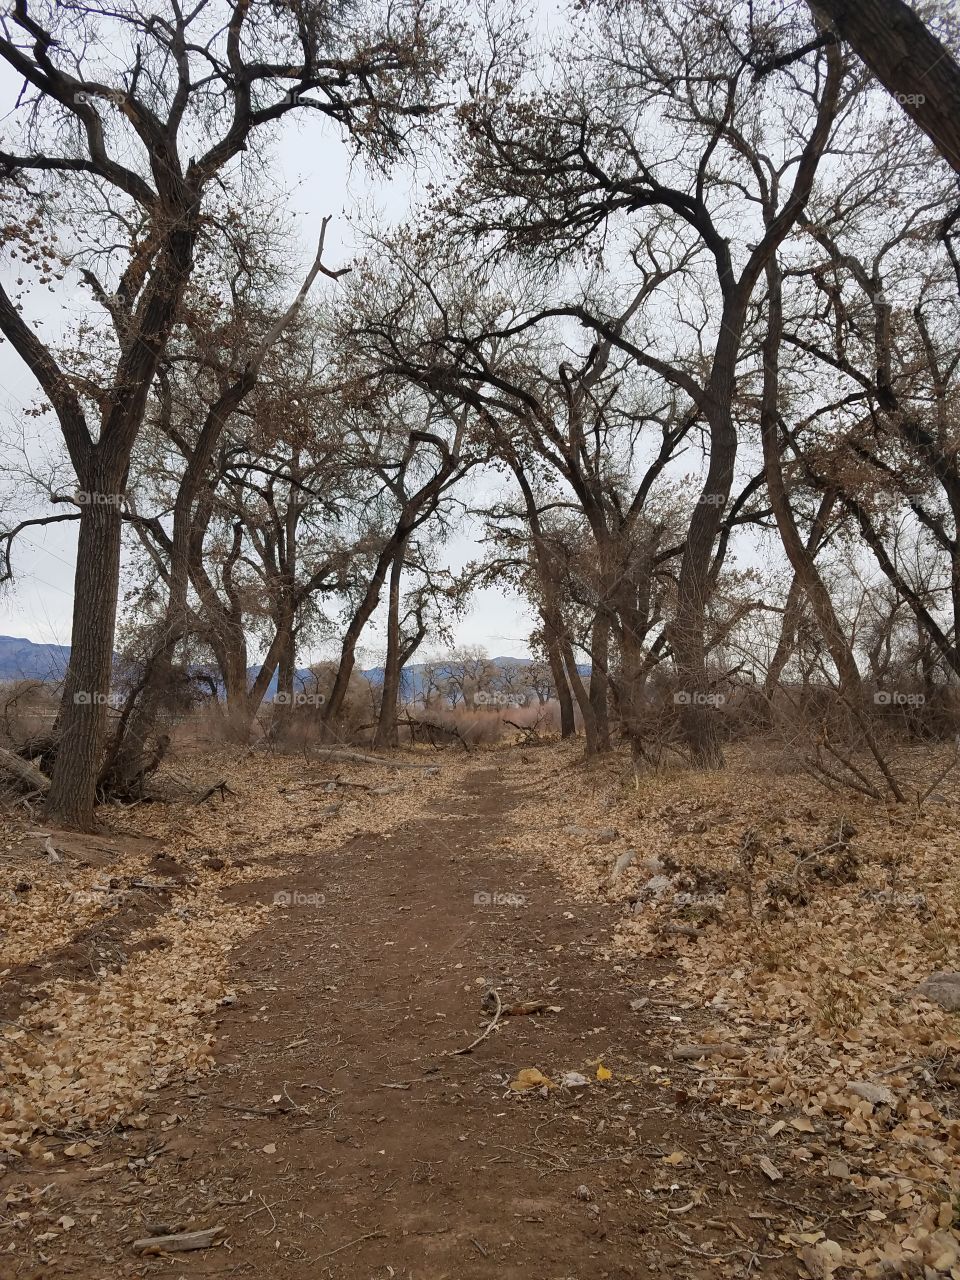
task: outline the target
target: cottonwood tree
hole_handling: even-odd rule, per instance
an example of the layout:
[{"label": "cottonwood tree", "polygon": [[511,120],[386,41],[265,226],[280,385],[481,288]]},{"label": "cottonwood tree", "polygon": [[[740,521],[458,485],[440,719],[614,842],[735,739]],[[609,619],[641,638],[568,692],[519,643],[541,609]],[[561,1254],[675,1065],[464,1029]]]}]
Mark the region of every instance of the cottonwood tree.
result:
[{"label": "cottonwood tree", "polygon": [[0,150],[0,169],[18,192],[23,224],[53,239],[71,281],[83,284],[106,318],[114,339],[113,355],[97,385],[78,384],[8,291],[0,289],[0,329],[37,380],[56,416],[81,491],[89,496],[79,522],[72,651],[59,724],[61,742],[48,799],[50,815],[67,823],[90,826],[103,739],[118,591],[122,495],[151,385],[172,330],[211,206],[224,198],[240,158],[272,124],[292,112],[326,117],[384,162],[407,150],[412,125],[436,105],[445,53],[440,20],[417,3],[386,6],[368,17],[341,11],[336,17],[312,5],[235,0],[183,10],[175,2],[146,13],[133,4],[65,6],[16,0],[0,24],[0,57],[24,85],[17,108],[27,125],[20,146]]},{"label": "cottonwood tree", "polygon": [[[404,670],[431,631],[443,631],[445,617],[457,603],[460,590],[450,571],[435,566],[439,537],[421,539],[408,539],[402,547],[398,547],[391,567],[388,585],[386,627],[387,642],[384,660],[384,673],[373,743],[374,748],[384,749],[397,746],[399,739],[398,711],[403,688]],[[401,591],[405,576],[415,579],[415,585],[404,596]]]},{"label": "cottonwood tree", "polygon": [[[840,104],[843,68],[837,45],[813,42],[787,75],[777,71],[757,82],[750,43],[756,19],[753,6],[687,2],[668,6],[652,2],[588,19],[578,37],[579,53],[566,59],[548,89],[528,91],[529,70],[515,44],[508,66],[482,67],[464,110],[463,178],[444,202],[444,226],[497,251],[553,267],[577,255],[589,262],[618,246],[652,245],[655,272],[659,253],[691,255],[683,292],[672,297],[679,324],[691,326],[700,349],[697,361],[679,359],[665,317],[662,287],[640,300],[631,327],[618,325],[619,309],[606,309],[583,297],[564,298],[561,272],[556,310],[581,322],[669,384],[696,409],[708,428],[707,472],[685,538],[671,639],[681,682],[692,696],[685,715],[685,735],[694,758],[707,765],[720,762],[719,744],[703,700],[707,690],[705,631],[713,557],[731,496],[737,458],[736,396],[738,364],[752,302],[768,261],[796,225],[808,200]],[[808,42],[811,26],[798,10],[783,14],[766,5],[763,22],[794,47]],[[776,210],[763,224],[756,217],[765,175],[772,170],[778,180]]]},{"label": "cottonwood tree", "polygon": [[[951,261],[950,220],[953,197],[950,185],[918,155],[906,128],[884,133],[863,153],[870,170],[869,199],[864,199],[858,181],[845,180],[846,200],[827,200],[804,220],[808,257],[805,263],[792,262],[782,340],[805,387],[806,410],[784,432],[783,443],[806,482],[844,511],[900,599],[905,601],[951,671],[960,674],[956,635],[960,616],[960,471],[957,459],[960,360],[955,339],[960,299],[955,261]],[[887,208],[882,226],[873,219],[874,200],[880,198]]]},{"label": "cottonwood tree", "polygon": [[[435,519],[441,506],[479,459],[470,436],[470,415],[459,406],[449,412],[441,402],[425,400],[374,365],[356,367],[347,347],[341,355],[351,372],[344,380],[342,443],[351,465],[375,478],[375,490],[364,508],[372,523],[364,541],[370,552],[371,572],[358,586],[357,602],[344,631],[336,677],[320,716],[328,734],[333,734],[355,663],[357,643],[379,604],[391,568],[405,559],[411,541],[424,526]],[[352,300],[363,309],[368,305],[363,296]],[[346,319],[339,322],[349,328],[355,321]]]},{"label": "cottonwood tree", "polygon": [[[328,219],[324,219],[316,259],[289,305],[277,311],[264,295],[264,277],[271,267],[248,237],[239,237],[238,268],[230,278],[230,305],[224,309],[219,294],[208,287],[200,299],[185,298],[182,342],[175,331],[159,367],[151,425],[166,462],[165,479],[170,480],[169,521],[146,512],[147,485],[132,477],[141,500],[130,521],[152,552],[167,589],[166,605],[121,716],[101,771],[123,785],[137,775],[169,686],[176,649],[191,628],[190,583],[202,574],[204,524],[214,512],[210,495],[254,487],[261,501],[255,507],[239,500],[236,512],[261,559],[281,654],[283,689],[292,691],[292,651],[295,614],[312,591],[325,582],[332,565],[325,563],[312,583],[296,581],[297,538],[307,477],[314,478],[321,465],[301,459],[305,438],[317,440],[299,420],[316,381],[303,336],[291,332],[317,275],[340,276],[321,262]],[[221,626],[210,631],[224,641],[216,647],[235,660],[225,662],[224,677],[231,716],[239,729],[252,713],[247,696],[243,646],[227,644],[232,629]],[[261,380],[267,359],[269,383],[252,407],[253,428],[242,422],[237,444],[236,416]],[[227,451],[219,448],[231,425],[235,427]],[[293,458],[288,461],[278,437],[289,442]],[[251,484],[253,470],[264,484]],[[227,466],[216,474],[215,460]],[[252,273],[245,260],[258,264]]]}]

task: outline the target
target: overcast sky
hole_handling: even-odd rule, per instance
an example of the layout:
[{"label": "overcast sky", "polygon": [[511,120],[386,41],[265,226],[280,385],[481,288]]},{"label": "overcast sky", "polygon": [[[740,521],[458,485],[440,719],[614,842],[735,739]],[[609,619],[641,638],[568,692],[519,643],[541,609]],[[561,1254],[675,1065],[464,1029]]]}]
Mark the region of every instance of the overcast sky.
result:
[{"label": "overcast sky", "polygon": [[[358,162],[351,163],[349,150],[326,122],[306,112],[286,116],[276,147],[276,170],[280,184],[291,192],[291,206],[302,229],[301,240],[304,271],[313,253],[322,217],[332,214],[324,260],[331,265],[345,265],[360,242],[359,224],[374,211],[401,220],[428,173],[400,169],[388,180],[376,179]],[[40,642],[70,643],[73,580],[76,550],[76,525],[70,522],[33,529],[18,538],[14,555],[15,582],[0,589],[0,633]],[[491,655],[525,656],[533,617],[522,601],[498,589],[479,591],[467,616],[454,627],[458,644],[482,644]],[[0,439],[17,440],[22,432],[32,441],[31,452],[35,462],[59,450],[56,424],[25,417],[24,410],[40,398],[36,381],[7,343],[0,343]],[[87,290],[80,296],[61,286],[53,292],[33,291],[27,315],[48,341],[86,309]],[[18,114],[13,107],[21,84],[5,70],[0,71],[0,131],[16,150]],[[449,568],[457,569],[480,553],[472,529],[466,525],[442,552]],[[21,518],[29,501],[27,483],[15,483],[5,494],[3,526],[11,524],[11,508]],[[382,629],[370,624],[361,642],[372,656],[383,643]],[[52,509],[40,499],[30,514],[48,514]],[[10,262],[0,260],[4,281],[10,284]],[[8,464],[20,467],[16,449],[8,448]],[[73,487],[72,474],[64,472],[64,489]],[[307,653],[298,655],[302,663],[317,655]],[[331,281],[320,282],[328,290],[337,288]],[[313,297],[323,297],[319,285]]]}]

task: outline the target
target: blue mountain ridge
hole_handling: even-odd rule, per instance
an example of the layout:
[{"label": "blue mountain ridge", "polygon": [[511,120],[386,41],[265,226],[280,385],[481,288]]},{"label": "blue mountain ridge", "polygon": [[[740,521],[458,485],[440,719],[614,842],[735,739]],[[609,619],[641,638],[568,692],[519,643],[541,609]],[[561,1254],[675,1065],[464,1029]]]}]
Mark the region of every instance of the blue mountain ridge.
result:
[{"label": "blue mountain ridge", "polygon": [[[69,662],[70,646],[35,643],[27,639],[0,635],[0,681],[12,681],[28,679],[55,682],[64,676]],[[426,664],[411,664],[403,673],[402,696],[407,697],[415,696],[424,687],[421,676]],[[500,656],[488,659],[493,666],[526,665],[532,662],[531,658]],[[378,685],[383,682],[384,670],[381,666],[358,672],[373,684]],[[297,671],[297,684],[302,686],[310,677],[310,671],[304,668]],[[252,681],[259,672],[259,665],[248,667],[248,677]],[[277,683],[275,676],[268,689],[267,698],[272,698],[276,691]],[[580,665],[581,674],[589,674],[589,665]]]}]

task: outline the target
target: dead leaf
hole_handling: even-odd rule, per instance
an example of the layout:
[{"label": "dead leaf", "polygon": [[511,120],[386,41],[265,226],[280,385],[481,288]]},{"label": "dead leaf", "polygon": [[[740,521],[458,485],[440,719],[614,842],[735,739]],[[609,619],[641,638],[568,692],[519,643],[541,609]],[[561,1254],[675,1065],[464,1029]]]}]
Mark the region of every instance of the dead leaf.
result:
[{"label": "dead leaf", "polygon": [[843,1253],[841,1247],[836,1242],[827,1239],[819,1242],[815,1245],[808,1246],[800,1251],[800,1258],[813,1280],[830,1280],[834,1272],[843,1263]]},{"label": "dead leaf", "polygon": [[549,1089],[558,1087],[537,1068],[525,1068],[520,1070],[514,1080],[510,1082],[510,1088],[515,1091],[522,1092],[544,1086]]}]

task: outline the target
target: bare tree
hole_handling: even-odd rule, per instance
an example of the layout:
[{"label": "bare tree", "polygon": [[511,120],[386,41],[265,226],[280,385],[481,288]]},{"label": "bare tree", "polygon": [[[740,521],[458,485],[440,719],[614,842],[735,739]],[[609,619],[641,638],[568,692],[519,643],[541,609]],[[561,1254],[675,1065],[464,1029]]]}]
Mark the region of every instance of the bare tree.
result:
[{"label": "bare tree", "polygon": [[[0,289],[0,329],[36,378],[56,415],[85,503],[80,517],[71,660],[59,724],[61,744],[47,801],[51,815],[67,823],[90,827],[105,724],[105,700],[110,681],[121,544],[121,506],[130,460],[155,374],[175,322],[212,198],[218,198],[236,157],[249,148],[259,131],[293,111],[318,113],[341,124],[384,160],[404,150],[410,121],[431,110],[440,65],[435,22],[423,9],[389,6],[380,30],[329,24],[319,9],[242,1],[183,10],[176,4],[148,14],[135,5],[66,7],[47,3],[30,12],[27,0],[18,0],[2,21],[0,57],[25,83],[20,106],[31,118],[25,151],[0,153],[0,170],[17,184],[27,226],[35,215],[55,230],[82,229],[72,210],[82,207],[92,233],[70,259],[109,321],[114,337],[114,355],[97,386],[76,381],[5,290]],[[120,248],[103,254],[100,229]]]}]

